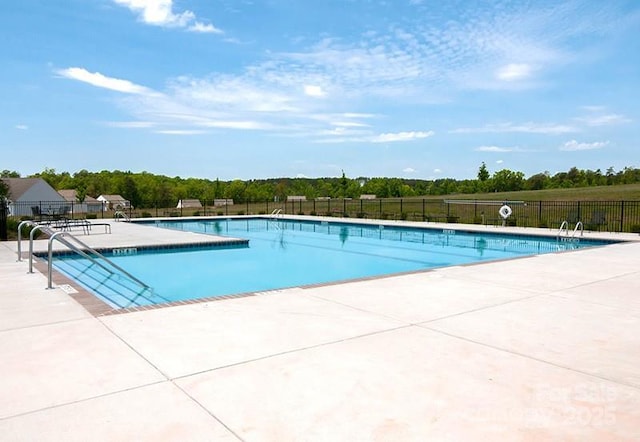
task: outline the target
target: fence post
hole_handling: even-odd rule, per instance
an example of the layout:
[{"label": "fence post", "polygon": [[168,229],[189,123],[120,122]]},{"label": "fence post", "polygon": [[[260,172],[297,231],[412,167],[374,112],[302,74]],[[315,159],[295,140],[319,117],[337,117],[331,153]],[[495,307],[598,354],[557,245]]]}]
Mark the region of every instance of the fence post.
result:
[{"label": "fence post", "polygon": [[624,218],[624,212],[625,202],[623,199],[621,202],[621,207],[620,226],[620,232],[623,232],[623,228],[624,226],[623,222]]},{"label": "fence post", "polygon": [[425,221],[425,200],[423,197],[422,202],[422,221]]},{"label": "fence post", "polygon": [[537,226],[539,227],[541,223],[542,217],[542,202],[540,199],[539,203],[538,218]]},{"label": "fence post", "polygon": [[8,239],[7,214],[8,209],[6,200],[4,197],[0,197],[0,240],[5,241],[9,240]]}]

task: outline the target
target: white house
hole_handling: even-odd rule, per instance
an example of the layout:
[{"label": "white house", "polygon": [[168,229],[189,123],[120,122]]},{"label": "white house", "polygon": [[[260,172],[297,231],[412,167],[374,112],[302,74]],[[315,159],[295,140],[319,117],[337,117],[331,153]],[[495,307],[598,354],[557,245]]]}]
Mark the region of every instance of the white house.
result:
[{"label": "white house", "polygon": [[116,210],[128,209],[132,207],[130,201],[121,196],[122,195],[101,195],[96,198],[97,201],[104,203],[106,208]]},{"label": "white house", "polygon": [[376,199],[376,195],[374,194],[361,194],[360,197],[361,200],[371,200]]},{"label": "white house", "polygon": [[43,178],[2,178],[2,181],[7,184],[9,191],[7,198],[9,202],[9,214],[13,216],[38,216],[41,214],[55,214],[68,213],[69,207],[66,200],[52,187]]}]

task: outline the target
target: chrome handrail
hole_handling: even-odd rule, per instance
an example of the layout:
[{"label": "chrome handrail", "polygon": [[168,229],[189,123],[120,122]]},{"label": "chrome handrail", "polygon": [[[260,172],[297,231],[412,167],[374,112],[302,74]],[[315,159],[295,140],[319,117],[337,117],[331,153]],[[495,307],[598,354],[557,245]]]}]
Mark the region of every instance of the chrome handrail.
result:
[{"label": "chrome handrail", "polygon": [[25,225],[37,225],[37,223],[31,220],[24,220],[19,223],[17,229],[17,244],[18,262],[22,262],[21,255],[21,228]]},{"label": "chrome handrail", "polygon": [[[52,244],[55,239],[68,247],[75,252],[88,259],[93,263],[101,267],[109,273],[114,274],[113,269],[115,269],[126,276],[144,289],[152,289],[149,286],[122,268],[105,257],[97,251],[67,232],[55,232],[50,238],[48,242],[48,288],[52,289],[52,254],[53,256]],[[109,264],[113,268],[111,269],[95,258],[73,244],[66,239],[67,237],[73,240],[82,247],[91,252],[100,259]]]},{"label": "chrome handrail", "polygon": [[557,233],[557,238],[559,238],[562,232],[565,231],[566,233],[566,235],[568,235],[569,227],[568,221],[564,220],[566,221],[563,221]]},{"label": "chrome handrail", "polygon": [[582,237],[584,233],[584,227],[582,222],[580,221],[578,221],[575,226],[574,230],[573,231],[572,237],[575,237],[578,230],[579,228],[580,230],[580,236]]}]

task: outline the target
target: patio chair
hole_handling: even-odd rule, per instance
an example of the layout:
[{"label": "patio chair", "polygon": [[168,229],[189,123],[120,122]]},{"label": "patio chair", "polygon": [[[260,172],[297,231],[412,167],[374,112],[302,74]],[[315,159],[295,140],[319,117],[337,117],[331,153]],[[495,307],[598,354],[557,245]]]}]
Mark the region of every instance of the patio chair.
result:
[{"label": "patio chair", "polygon": [[38,221],[41,221],[42,219],[42,214],[40,211],[40,207],[38,206],[31,206],[31,210],[33,218]]}]

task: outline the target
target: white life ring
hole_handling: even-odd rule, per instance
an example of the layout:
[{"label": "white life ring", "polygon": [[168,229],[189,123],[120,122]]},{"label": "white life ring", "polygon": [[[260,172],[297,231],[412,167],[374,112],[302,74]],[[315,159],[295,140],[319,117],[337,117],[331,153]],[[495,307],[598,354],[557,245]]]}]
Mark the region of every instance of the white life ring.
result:
[{"label": "white life ring", "polygon": [[499,209],[499,213],[501,217],[505,220],[512,214],[512,210],[509,206],[505,204]]}]

